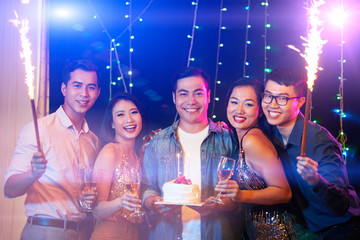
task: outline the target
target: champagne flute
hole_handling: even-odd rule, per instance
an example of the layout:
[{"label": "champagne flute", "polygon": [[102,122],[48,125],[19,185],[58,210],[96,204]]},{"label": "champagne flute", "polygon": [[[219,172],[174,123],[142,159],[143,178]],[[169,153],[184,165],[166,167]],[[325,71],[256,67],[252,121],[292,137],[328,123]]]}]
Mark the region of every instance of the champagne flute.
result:
[{"label": "champagne flute", "polygon": [[[127,180],[125,183],[126,190],[133,194],[138,196],[140,191],[140,180],[141,182],[139,171],[136,169],[131,169],[129,178]],[[130,217],[134,218],[135,217],[141,217],[146,213],[140,209],[135,209],[133,213],[130,214]]]},{"label": "champagne flute", "polygon": [[[98,182],[98,178],[99,178],[97,171],[95,171],[91,168],[84,168],[86,169],[82,169],[82,176],[84,184],[83,187],[83,191],[85,192],[89,192],[94,191],[95,188]],[[81,197],[79,202],[81,207],[84,212],[92,212],[93,210],[93,205],[95,204],[89,204],[84,197]]]},{"label": "champagne flute", "polygon": [[[221,181],[225,181],[230,179],[232,176],[234,172],[235,164],[236,161],[233,159],[225,156],[221,156],[218,166],[218,172],[217,170],[219,180]],[[223,204],[223,203],[220,196],[221,192],[219,192],[219,193],[213,201],[219,203],[219,204]]]}]

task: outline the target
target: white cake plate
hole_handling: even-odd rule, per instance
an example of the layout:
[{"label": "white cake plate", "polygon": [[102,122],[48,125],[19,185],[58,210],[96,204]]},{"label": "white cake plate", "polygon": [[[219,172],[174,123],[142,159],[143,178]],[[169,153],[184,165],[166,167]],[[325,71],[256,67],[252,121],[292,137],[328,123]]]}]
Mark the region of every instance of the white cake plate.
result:
[{"label": "white cake plate", "polygon": [[204,202],[200,203],[189,203],[173,202],[156,202],[153,204],[162,205],[177,205],[192,206],[203,206],[205,203]]}]

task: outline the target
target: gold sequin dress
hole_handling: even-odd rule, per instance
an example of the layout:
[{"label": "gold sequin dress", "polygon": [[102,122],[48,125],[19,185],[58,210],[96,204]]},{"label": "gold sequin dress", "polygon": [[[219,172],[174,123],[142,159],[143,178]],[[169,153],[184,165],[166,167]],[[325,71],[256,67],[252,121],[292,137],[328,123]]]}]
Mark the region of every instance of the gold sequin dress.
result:
[{"label": "gold sequin dress", "polygon": [[[255,240],[284,239],[297,239],[293,225],[293,220],[292,215],[288,213],[283,205],[273,205],[269,206],[252,204],[245,204],[246,222],[246,229],[249,239]],[[266,188],[267,186],[263,178],[247,165],[244,157],[244,153],[242,149],[242,138],[240,142],[239,157],[236,169],[236,175],[240,190],[260,190]],[[244,135],[243,137],[248,133],[249,129]]]},{"label": "gold sequin dress", "polygon": [[[118,239],[127,240],[131,240],[138,239],[138,232],[136,224],[143,221],[142,217],[134,216],[136,217],[130,217],[130,215],[133,212],[123,208],[115,213],[114,216],[115,221],[103,220],[97,220],[94,231],[92,235],[91,240]],[[124,183],[130,178],[132,177],[130,173],[132,169],[136,169],[139,174],[141,180],[141,173],[140,164],[137,158],[135,166],[131,165],[126,156],[123,155],[120,162],[116,168],[113,173],[111,186],[109,195],[108,199],[110,201],[119,197],[123,194],[129,190]]]},{"label": "gold sequin dress", "polygon": [[[140,164],[138,160],[136,161],[136,165],[132,166],[127,159],[123,156],[122,160],[119,164],[117,168],[115,170],[113,174],[112,183],[110,191],[109,198],[110,201],[119,197],[126,192],[130,191],[129,190],[124,183],[127,182],[127,179],[131,179],[133,176],[130,175],[132,169],[136,169],[140,176],[140,180],[141,178],[141,173]],[[118,218],[123,218],[131,222],[136,223],[140,223],[143,221],[142,217],[131,217],[130,219],[130,214],[133,212],[123,208],[114,215]],[[140,190],[136,193],[139,194]]]}]

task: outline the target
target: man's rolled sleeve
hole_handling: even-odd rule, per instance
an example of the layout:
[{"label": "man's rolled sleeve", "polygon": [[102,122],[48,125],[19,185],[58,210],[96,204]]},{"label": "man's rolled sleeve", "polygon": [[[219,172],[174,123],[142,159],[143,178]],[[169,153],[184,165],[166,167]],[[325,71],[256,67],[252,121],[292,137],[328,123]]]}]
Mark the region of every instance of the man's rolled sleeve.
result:
[{"label": "man's rolled sleeve", "polygon": [[22,128],[19,134],[15,148],[10,161],[10,165],[4,175],[4,184],[3,186],[4,188],[7,181],[12,175],[16,174],[20,174],[25,172],[31,169],[31,163],[32,155],[37,152],[37,148],[35,140],[35,133],[31,122]]},{"label": "man's rolled sleeve", "polygon": [[157,161],[154,156],[155,156],[154,149],[152,145],[154,140],[150,143],[150,144],[145,150],[143,162],[143,179],[142,183],[143,189],[142,203],[143,201],[143,204],[147,197],[152,196],[159,196],[160,192],[158,191],[157,182],[157,176],[158,172]]}]

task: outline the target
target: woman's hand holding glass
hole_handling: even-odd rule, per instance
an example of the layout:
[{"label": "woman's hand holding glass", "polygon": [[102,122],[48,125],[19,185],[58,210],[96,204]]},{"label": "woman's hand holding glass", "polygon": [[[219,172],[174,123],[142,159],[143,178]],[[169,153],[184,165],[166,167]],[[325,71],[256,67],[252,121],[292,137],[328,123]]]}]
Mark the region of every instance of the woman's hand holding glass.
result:
[{"label": "woman's hand holding glass", "polygon": [[227,180],[225,181],[220,181],[215,187],[215,191],[221,192],[221,197],[226,197],[230,198],[234,201],[241,202],[241,191],[238,184],[235,180]]},{"label": "woman's hand holding glass", "polygon": [[140,177],[139,171],[135,169],[131,169],[129,176],[125,180],[124,184],[126,188],[126,191],[122,197],[121,203],[122,203],[124,207],[131,211],[135,211],[129,216],[132,217],[140,217],[142,216],[146,213],[140,209],[141,207],[141,200],[139,199],[140,185],[141,178]]},{"label": "woman's hand holding glass", "polygon": [[[220,181],[220,182],[229,180],[232,176],[234,174],[235,164],[236,161],[234,159],[223,156],[220,159],[218,166],[218,177]],[[221,197],[224,196],[220,190],[219,193],[213,200],[215,202],[220,203],[218,204],[223,204]],[[217,191],[219,190],[214,189]]]},{"label": "woman's hand holding glass", "polygon": [[141,201],[138,197],[138,196],[131,193],[129,193],[125,192],[122,196],[118,198],[119,205],[123,208],[124,208],[130,211],[134,211],[139,208],[141,207]]}]

